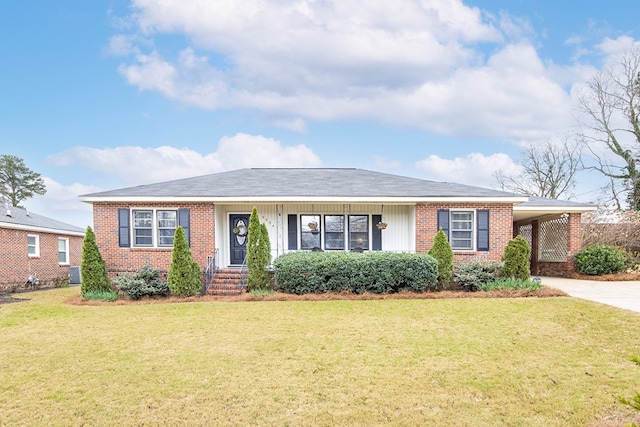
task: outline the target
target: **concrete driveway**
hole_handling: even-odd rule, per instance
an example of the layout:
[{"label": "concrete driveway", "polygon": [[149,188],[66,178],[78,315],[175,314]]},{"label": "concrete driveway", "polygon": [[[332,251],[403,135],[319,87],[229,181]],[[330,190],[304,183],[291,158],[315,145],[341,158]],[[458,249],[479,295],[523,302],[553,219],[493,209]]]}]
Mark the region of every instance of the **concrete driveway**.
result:
[{"label": "concrete driveway", "polygon": [[547,286],[562,290],[572,297],[593,301],[637,312],[640,312],[640,281],[629,281],[611,282],[545,277],[541,277],[541,283]]}]

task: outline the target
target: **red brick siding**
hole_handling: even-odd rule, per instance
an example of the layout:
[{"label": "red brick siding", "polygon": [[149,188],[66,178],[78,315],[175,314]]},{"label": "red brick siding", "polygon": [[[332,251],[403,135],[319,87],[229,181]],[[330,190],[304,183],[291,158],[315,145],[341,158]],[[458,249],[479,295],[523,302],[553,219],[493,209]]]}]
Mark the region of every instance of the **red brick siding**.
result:
[{"label": "red brick siding", "polygon": [[136,209],[143,208],[164,209],[175,209],[186,208],[190,209],[190,248],[195,261],[204,269],[206,265],[206,256],[214,254],[215,242],[215,213],[213,204],[191,203],[163,203],[159,204],[139,203],[134,204],[126,203],[108,203],[101,202],[93,204],[93,210],[96,239],[99,248],[111,276],[124,272],[134,272],[145,264],[149,264],[164,272],[168,271],[171,261],[171,248],[119,248],[118,208]]},{"label": "red brick siding", "polygon": [[[79,236],[2,228],[0,232],[0,251],[2,255],[0,261],[0,290],[10,289],[24,284],[31,273],[36,273],[42,287],[50,285],[49,282],[59,277],[67,277],[69,270],[69,266],[80,266],[83,237]],[[69,239],[69,265],[60,265],[58,259],[58,241],[60,237]],[[27,235],[39,235],[39,257],[28,257]]]},{"label": "red brick siding", "polygon": [[447,205],[437,204],[416,204],[416,252],[427,252],[432,246],[434,236],[437,231],[437,211],[441,209],[472,210],[489,209],[489,236],[490,242],[488,251],[460,252],[454,252],[454,263],[459,264],[465,263],[473,259],[485,259],[493,261],[499,261],[508,242],[512,238],[513,230],[513,209],[511,204],[453,203]]}]

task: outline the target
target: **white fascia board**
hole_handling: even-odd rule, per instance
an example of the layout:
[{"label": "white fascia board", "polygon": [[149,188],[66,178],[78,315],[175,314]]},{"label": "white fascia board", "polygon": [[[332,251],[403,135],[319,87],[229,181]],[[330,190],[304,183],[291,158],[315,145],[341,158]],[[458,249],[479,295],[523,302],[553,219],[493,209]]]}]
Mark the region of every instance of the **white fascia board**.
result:
[{"label": "white fascia board", "polygon": [[44,227],[39,227],[23,225],[19,224],[9,223],[0,222],[0,228],[3,228],[19,230],[31,232],[47,233],[59,235],[64,235],[84,237],[85,233],[66,230],[48,228]]},{"label": "white fascia board", "polygon": [[89,203],[101,202],[150,203],[192,203],[196,202],[215,203],[278,203],[289,202],[302,203],[306,202],[311,203],[376,203],[399,204],[434,203],[502,203],[515,204],[528,201],[528,197],[463,197],[459,196],[449,197],[345,197],[334,196],[328,197],[319,196],[315,197],[311,196],[286,196],[240,197],[166,197],[148,196],[140,197],[85,197],[80,200]]}]

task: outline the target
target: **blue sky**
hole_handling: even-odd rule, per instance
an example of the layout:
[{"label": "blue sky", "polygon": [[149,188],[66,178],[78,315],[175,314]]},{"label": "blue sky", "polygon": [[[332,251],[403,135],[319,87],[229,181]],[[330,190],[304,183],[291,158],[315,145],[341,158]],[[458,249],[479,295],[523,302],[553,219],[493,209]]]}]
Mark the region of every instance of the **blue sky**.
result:
[{"label": "blue sky", "polygon": [[[604,2],[588,0],[579,3],[535,0],[416,1],[412,0],[327,1],[113,0],[27,0],[0,3],[0,139],[1,153],[21,156],[29,167],[44,176],[49,193],[23,203],[34,212],[80,226],[91,225],[91,207],[79,201],[78,194],[248,167],[356,167],[434,180],[495,187],[494,171],[516,172],[522,148],[571,135],[576,130],[576,91],[612,58],[640,40],[637,1]],[[601,177],[583,171],[573,200],[597,202]]]}]

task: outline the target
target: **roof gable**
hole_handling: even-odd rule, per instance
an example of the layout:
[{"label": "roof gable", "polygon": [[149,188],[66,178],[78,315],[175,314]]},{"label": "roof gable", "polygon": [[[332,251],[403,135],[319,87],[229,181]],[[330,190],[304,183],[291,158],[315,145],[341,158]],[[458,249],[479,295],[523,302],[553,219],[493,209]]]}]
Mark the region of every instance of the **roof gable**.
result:
[{"label": "roof gable", "polygon": [[85,229],[59,221],[40,215],[28,211],[17,207],[4,207],[0,213],[0,227],[49,232],[63,234],[84,235]]}]

